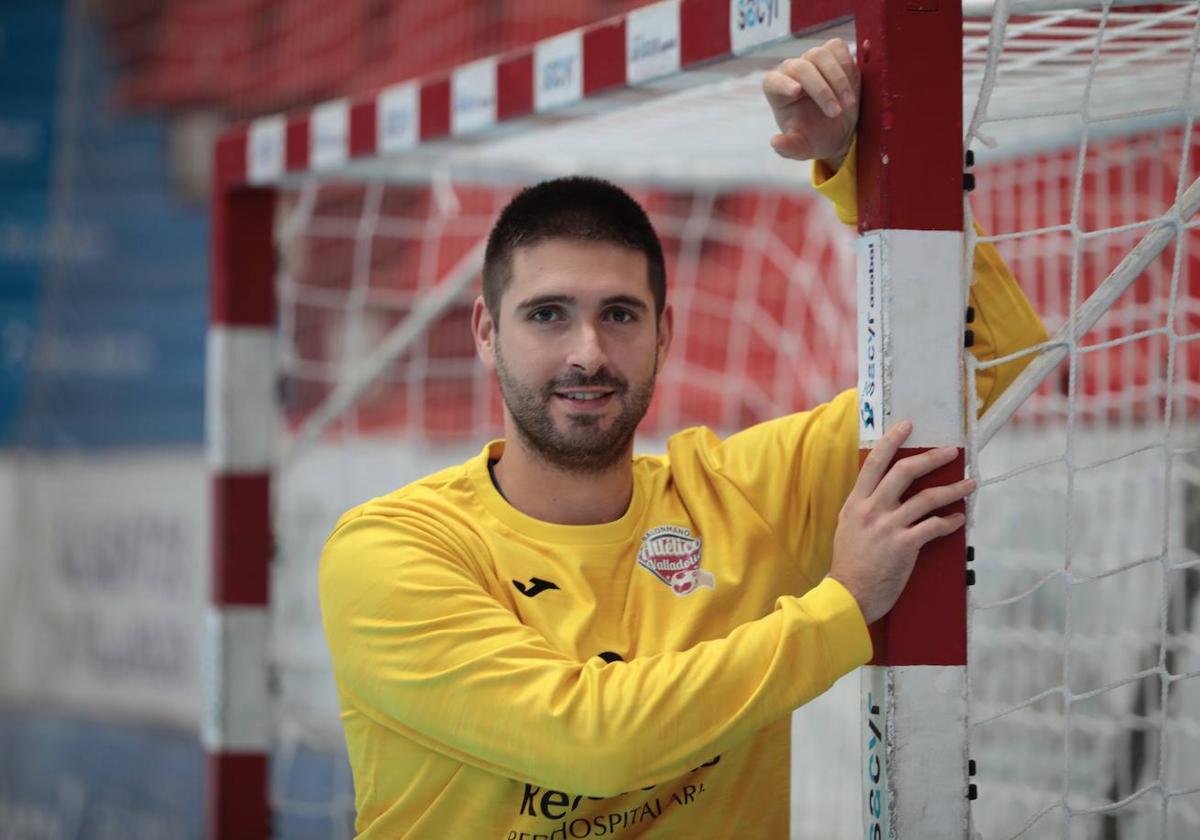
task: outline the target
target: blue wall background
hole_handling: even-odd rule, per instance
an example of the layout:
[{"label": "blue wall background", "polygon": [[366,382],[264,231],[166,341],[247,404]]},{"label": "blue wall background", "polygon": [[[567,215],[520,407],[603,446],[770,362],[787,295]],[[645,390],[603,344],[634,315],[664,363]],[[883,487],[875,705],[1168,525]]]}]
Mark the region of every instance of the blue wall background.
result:
[{"label": "blue wall background", "polygon": [[[195,737],[167,729],[97,724],[50,716],[4,716],[0,718],[0,836],[95,838],[130,840],[201,840],[204,835],[204,755]],[[271,835],[282,840],[325,840],[352,837],[352,791],[346,780],[347,768],[337,766],[329,755],[303,748],[285,757],[277,754],[272,764],[271,785],[277,805],[285,798],[290,807],[275,815]]]},{"label": "blue wall background", "polygon": [[56,136],[56,104],[63,15],[60,3],[11,2],[0,5],[0,441],[11,441],[15,419],[26,394],[29,360],[37,324],[37,305],[48,229],[54,143]]},{"label": "blue wall background", "polygon": [[202,441],[204,338],[207,315],[207,208],[185,203],[173,190],[168,157],[169,124],[164,117],[127,114],[114,105],[115,72],[106,56],[102,34],[85,21],[76,34],[78,71],[68,74],[61,59],[69,39],[63,2],[7,0],[0,8],[0,271],[0,444],[56,448],[198,444]]}]

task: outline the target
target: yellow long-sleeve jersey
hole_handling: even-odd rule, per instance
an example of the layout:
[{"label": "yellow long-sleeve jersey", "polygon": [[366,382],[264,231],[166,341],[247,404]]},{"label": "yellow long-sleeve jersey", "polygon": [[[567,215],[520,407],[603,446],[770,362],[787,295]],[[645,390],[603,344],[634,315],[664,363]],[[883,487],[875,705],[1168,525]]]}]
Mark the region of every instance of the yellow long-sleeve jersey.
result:
[{"label": "yellow long-sleeve jersey", "polygon": [[[871,642],[856,602],[840,584],[827,577],[837,516],[858,472],[856,393],[849,391],[821,407],[754,426],[723,441],[704,428],[689,429],[670,438],[665,456],[634,458],[632,501],[620,520],[593,526],[563,526],[535,520],[510,507],[490,481],[488,462],[503,453],[504,441],[490,442],[477,457],[353,509],[341,517],[321,557],[320,595],[355,785],[360,838],[559,840],[608,837],[787,837],[789,816],[790,713],[871,657]],[[976,356],[996,358],[1045,339],[1044,329],[993,248],[981,245],[975,259]],[[853,165],[818,184],[848,222],[855,214]],[[992,401],[1024,365],[1020,361],[981,372],[976,382],[984,404]]]}]

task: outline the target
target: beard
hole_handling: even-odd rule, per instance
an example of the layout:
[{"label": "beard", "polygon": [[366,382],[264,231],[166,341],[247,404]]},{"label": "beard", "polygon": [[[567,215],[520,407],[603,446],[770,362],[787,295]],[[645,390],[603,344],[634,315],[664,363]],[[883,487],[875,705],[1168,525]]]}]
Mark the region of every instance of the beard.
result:
[{"label": "beard", "polygon": [[[626,380],[614,377],[603,368],[591,376],[566,376],[549,381],[539,388],[522,384],[508,368],[498,345],[496,346],[496,365],[501,394],[521,440],[530,451],[551,465],[567,472],[584,473],[599,473],[617,464],[628,450],[638,425],[649,408],[655,384],[656,367],[644,381],[631,386]],[[621,410],[606,429],[601,424],[603,417],[592,414],[571,415],[567,420],[568,428],[565,432],[556,427],[549,402],[555,398],[555,393],[583,387],[602,387],[613,390],[613,398],[620,401]]]}]

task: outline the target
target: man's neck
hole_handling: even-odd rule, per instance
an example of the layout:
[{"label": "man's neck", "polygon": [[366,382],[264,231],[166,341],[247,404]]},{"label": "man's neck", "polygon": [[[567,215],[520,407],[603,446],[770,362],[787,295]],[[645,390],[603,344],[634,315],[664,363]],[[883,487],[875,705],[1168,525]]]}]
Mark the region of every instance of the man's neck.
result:
[{"label": "man's neck", "polygon": [[502,457],[494,466],[492,473],[504,498],[516,509],[533,518],[554,524],[575,525],[601,524],[617,520],[627,511],[632,496],[633,480],[631,452],[626,454],[612,467],[601,472],[591,473],[568,472],[555,467],[527,450],[516,437],[508,437]]}]

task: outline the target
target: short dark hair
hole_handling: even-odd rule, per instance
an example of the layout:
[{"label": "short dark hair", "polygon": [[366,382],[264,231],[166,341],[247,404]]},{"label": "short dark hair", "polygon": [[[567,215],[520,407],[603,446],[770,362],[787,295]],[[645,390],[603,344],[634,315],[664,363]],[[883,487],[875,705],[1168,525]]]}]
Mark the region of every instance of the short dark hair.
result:
[{"label": "short dark hair", "polygon": [[644,209],[625,191],[604,179],[588,176],[571,176],[541,182],[520,191],[502,210],[488,238],[483,267],[483,293],[486,305],[493,318],[498,318],[500,298],[512,279],[513,252],[516,248],[532,246],[548,240],[559,239],[571,241],[615,244],[645,254],[648,266],[648,279],[655,305],[656,317],[661,315],[666,303],[666,271],[661,243]]}]

